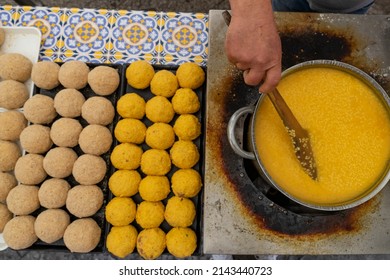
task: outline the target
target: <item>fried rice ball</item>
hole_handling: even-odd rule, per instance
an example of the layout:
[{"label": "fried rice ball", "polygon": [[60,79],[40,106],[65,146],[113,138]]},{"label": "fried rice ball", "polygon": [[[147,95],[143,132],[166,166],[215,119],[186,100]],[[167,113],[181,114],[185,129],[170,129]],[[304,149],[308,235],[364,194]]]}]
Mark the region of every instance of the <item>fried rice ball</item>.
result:
[{"label": "fried rice ball", "polygon": [[111,102],[107,98],[99,96],[95,96],[87,99],[82,106],[82,111],[81,116],[90,124],[97,124],[105,126],[109,124],[113,121],[115,114],[115,109]]},{"label": "fried rice ball", "polygon": [[117,140],[122,143],[129,143],[140,144],[144,142],[146,133],[146,128],[145,124],[141,121],[137,119],[135,119],[125,118],[118,121],[116,125],[114,130],[114,134]]},{"label": "fried rice ball", "polygon": [[106,219],[111,225],[116,226],[123,226],[128,225],[134,221],[136,213],[136,205],[132,199],[128,197],[115,197],[109,201],[106,207],[105,212]]},{"label": "fried rice ball", "polygon": [[0,140],[0,171],[4,171],[5,172],[14,170],[17,161],[21,156],[21,151],[18,146],[15,142],[7,141]]},{"label": "fried rice ball", "polygon": [[196,212],[195,205],[190,199],[182,197],[172,196],[174,197],[169,198],[166,207],[164,215],[165,219],[171,227],[186,227],[191,226],[195,218]]},{"label": "fried rice ball", "polygon": [[138,233],[135,227],[131,225],[127,225],[125,226],[113,226],[107,236],[106,242],[107,250],[112,254],[120,258],[124,258],[130,254],[134,251],[136,245],[137,237]]},{"label": "fried rice ball", "polygon": [[13,214],[9,210],[5,204],[0,203],[0,233],[2,233],[6,224],[13,218]]},{"label": "fried rice ball", "polygon": [[81,110],[84,103],[85,99],[84,95],[79,91],[75,89],[62,89],[55,95],[54,100],[54,107],[58,114],[63,117],[74,118],[81,116]]},{"label": "fried rice ball", "polygon": [[142,199],[146,201],[157,202],[167,198],[170,192],[170,183],[168,177],[164,176],[145,176],[141,181],[139,187],[139,193]]},{"label": "fried rice ball", "polygon": [[48,151],[52,147],[53,143],[50,137],[50,129],[49,127],[37,124],[35,125],[33,124],[28,126],[21,132],[20,137],[20,142],[23,149],[29,153],[42,154]]},{"label": "fried rice ball", "polygon": [[0,107],[2,107],[10,110],[20,108],[22,107],[29,97],[29,93],[27,89],[26,85],[20,82],[12,80],[5,80],[0,82]]},{"label": "fried rice ball", "polygon": [[44,207],[49,209],[60,208],[65,206],[68,193],[70,189],[70,184],[66,180],[57,178],[51,178],[44,181],[41,185],[38,192],[38,196],[40,204]]},{"label": "fried rice ball", "polygon": [[128,118],[141,119],[144,117],[145,113],[145,109],[146,103],[144,99],[142,97],[135,93],[127,93],[118,99],[117,104],[117,111],[119,115],[123,118]]},{"label": "fried rice ball", "polygon": [[166,234],[159,228],[152,228],[148,229],[144,229],[138,234],[136,247],[138,252],[142,258],[150,260],[158,258],[164,251],[166,247]]},{"label": "fried rice ball", "polygon": [[39,184],[44,181],[47,176],[46,172],[43,165],[44,157],[38,154],[26,154],[18,159],[16,163],[14,172],[16,178],[20,183],[30,185],[35,185]]},{"label": "fried rice ball", "polygon": [[118,169],[125,169],[130,170],[137,169],[140,165],[141,159],[143,152],[142,148],[134,144],[130,143],[123,143],[116,146],[115,147],[112,152],[110,156],[110,159],[113,166]]},{"label": "fried rice ball", "polygon": [[34,225],[36,218],[32,216],[28,215],[21,216],[17,216],[10,220],[5,226],[3,232],[3,237],[5,242],[10,248],[14,250],[18,250],[25,249],[33,245],[38,239],[35,233]]},{"label": "fried rice ball", "polygon": [[200,174],[196,170],[192,169],[179,169],[172,175],[171,182],[172,191],[176,196],[189,198],[194,197],[200,192],[202,186],[202,182]]},{"label": "fried rice ball", "polygon": [[146,132],[145,141],[147,145],[154,149],[159,149],[164,150],[170,148],[173,144],[175,140],[175,134],[173,129],[171,125],[164,123],[155,123],[153,124],[147,128]]},{"label": "fried rice ball", "polygon": [[23,129],[27,126],[27,122],[22,112],[11,110],[13,111],[10,111],[0,112],[0,140],[2,140],[17,141]]},{"label": "fried rice ball", "polygon": [[148,228],[155,228],[160,226],[160,225],[164,220],[164,215],[165,207],[161,201],[155,202],[146,201],[142,201],[138,206],[136,214],[136,221],[138,225],[145,229]]},{"label": "fried rice ball", "polygon": [[139,185],[141,181],[141,175],[135,170],[118,170],[113,173],[109,179],[108,184],[110,190],[115,196],[120,197],[130,197],[134,195],[138,192]]},{"label": "fried rice ball", "polygon": [[173,129],[175,133],[180,140],[193,140],[197,138],[201,133],[201,125],[198,119],[195,115],[189,114],[182,114],[177,118],[173,127]]},{"label": "fried rice ball", "polygon": [[119,85],[120,81],[120,77],[117,69],[107,66],[97,66],[90,71],[88,75],[88,83],[93,91],[98,95],[105,96],[109,95],[115,92]]},{"label": "fried rice ball", "polygon": [[19,53],[7,53],[0,56],[0,78],[3,80],[15,80],[23,83],[30,79],[33,63],[25,56]]},{"label": "fried rice ball", "polygon": [[88,81],[88,75],[90,70],[86,63],[81,61],[68,61],[61,65],[58,74],[58,78],[60,82],[65,88],[82,89],[87,85]]},{"label": "fried rice ball", "polygon": [[32,213],[40,207],[38,196],[38,192],[39,190],[38,186],[26,185],[21,184],[10,190],[8,195],[6,201],[9,211],[16,215],[28,215]]},{"label": "fried rice ball", "polygon": [[5,37],[6,37],[4,29],[0,28],[0,46],[1,46],[3,45],[5,41]]},{"label": "fried rice ball", "polygon": [[150,86],[151,92],[156,95],[158,96],[162,96],[167,98],[172,97],[175,93],[179,86],[177,78],[173,73],[167,70],[161,70],[156,73],[151,81]]},{"label": "fried rice ball", "polygon": [[166,244],[168,252],[174,256],[178,258],[183,258],[188,257],[192,255],[196,249],[197,245],[197,237],[194,231],[190,228],[174,227],[166,235]]},{"label": "fried rice ball", "polygon": [[60,147],[74,147],[78,144],[79,136],[83,128],[79,121],[75,119],[69,118],[60,118],[52,124],[50,132],[50,136],[54,144]]},{"label": "fried rice ball", "polygon": [[88,154],[84,154],[77,158],[77,159],[74,163],[73,167],[72,174],[76,181],[83,185],[92,185],[97,184],[102,181],[105,175],[106,175],[107,167],[104,159],[98,156]]},{"label": "fried rice ball", "polygon": [[56,87],[60,84],[58,77],[60,67],[57,63],[50,61],[39,61],[33,65],[31,73],[31,79],[36,86],[42,89],[50,90]]},{"label": "fried rice ball", "polygon": [[186,169],[191,168],[199,161],[200,155],[197,147],[192,141],[184,140],[179,140],[174,143],[170,151],[170,155],[172,162],[176,167]]},{"label": "fried rice ball", "polygon": [[156,96],[147,101],[145,108],[146,117],[151,121],[155,123],[159,122],[168,123],[173,119],[175,113],[172,106],[171,102],[166,98],[162,96]]},{"label": "fried rice ball", "polygon": [[153,149],[149,149],[142,154],[141,160],[141,164],[140,164],[142,172],[147,175],[165,175],[170,171],[171,167],[171,162],[170,157],[167,151],[163,150]]},{"label": "fried rice ball", "polygon": [[8,195],[9,191],[15,187],[18,183],[14,175],[4,172],[0,172],[0,203],[4,203],[5,202]]},{"label": "fried rice ball", "polygon": [[87,253],[91,251],[96,248],[99,243],[101,236],[101,229],[94,219],[90,218],[81,218],[74,221],[67,227],[64,233],[63,240],[66,246],[71,252],[82,253]]},{"label": "fried rice ball", "polygon": [[74,150],[70,148],[64,147],[55,147],[47,152],[45,156],[43,161],[43,165],[44,169],[48,175],[54,178],[63,178],[67,177],[71,175],[74,164],[78,156]]},{"label": "fried rice ball", "polygon": [[26,101],[23,108],[26,119],[35,124],[48,124],[52,122],[57,115],[57,113],[54,107],[54,101],[51,97],[41,94],[36,94],[30,98]]},{"label": "fried rice ball", "polygon": [[176,74],[180,87],[185,88],[195,89],[200,87],[203,83],[205,80],[205,74],[203,70],[200,66],[193,62],[185,62],[179,66],[176,72]]},{"label": "fried rice ball", "polygon": [[155,74],[155,73],[154,69],[152,65],[146,61],[142,60],[138,60],[140,61],[136,61],[132,62],[126,70],[126,78],[129,85],[137,89],[144,89],[148,87]]},{"label": "fried rice ball", "polygon": [[95,185],[77,185],[69,190],[66,201],[66,207],[70,213],[79,218],[89,217],[97,213],[102,206],[104,197],[102,189]]},{"label": "fried rice ball", "polygon": [[92,124],[85,127],[81,132],[79,136],[78,142],[81,149],[84,153],[95,155],[101,155],[109,151],[112,144],[113,140],[111,132],[107,127],[99,125]]},{"label": "fried rice ball", "polygon": [[200,108],[200,103],[199,99],[197,95],[192,89],[188,88],[179,88],[176,92],[171,101],[174,111],[178,114],[192,114],[197,112]]},{"label": "fried rice ball", "polygon": [[70,218],[69,214],[65,211],[61,209],[47,209],[39,214],[36,219],[34,225],[34,229],[36,234],[39,239],[45,242],[50,244],[55,242],[63,238],[64,233],[66,229],[70,223]]}]

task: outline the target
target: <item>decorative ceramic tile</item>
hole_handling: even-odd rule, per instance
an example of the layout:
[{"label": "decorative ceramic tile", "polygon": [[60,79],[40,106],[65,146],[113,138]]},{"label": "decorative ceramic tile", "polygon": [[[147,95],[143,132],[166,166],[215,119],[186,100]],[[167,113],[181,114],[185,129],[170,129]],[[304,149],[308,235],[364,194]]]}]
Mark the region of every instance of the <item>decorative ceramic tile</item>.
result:
[{"label": "decorative ceramic tile", "polygon": [[15,24],[15,20],[17,9],[18,8],[8,5],[4,5],[6,6],[0,6],[0,17],[1,23],[0,21],[0,26],[12,26]]}]

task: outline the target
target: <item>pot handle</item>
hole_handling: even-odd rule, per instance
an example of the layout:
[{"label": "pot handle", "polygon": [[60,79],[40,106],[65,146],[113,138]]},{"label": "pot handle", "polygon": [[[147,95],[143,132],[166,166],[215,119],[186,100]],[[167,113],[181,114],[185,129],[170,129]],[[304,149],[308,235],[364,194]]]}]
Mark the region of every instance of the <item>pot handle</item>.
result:
[{"label": "pot handle", "polygon": [[236,154],[244,158],[252,160],[255,160],[255,156],[253,152],[244,151],[237,142],[237,140],[235,137],[235,130],[237,123],[241,116],[245,115],[246,114],[253,114],[254,109],[251,107],[243,107],[235,112],[231,117],[228,124],[227,131],[227,135],[230,145]]}]

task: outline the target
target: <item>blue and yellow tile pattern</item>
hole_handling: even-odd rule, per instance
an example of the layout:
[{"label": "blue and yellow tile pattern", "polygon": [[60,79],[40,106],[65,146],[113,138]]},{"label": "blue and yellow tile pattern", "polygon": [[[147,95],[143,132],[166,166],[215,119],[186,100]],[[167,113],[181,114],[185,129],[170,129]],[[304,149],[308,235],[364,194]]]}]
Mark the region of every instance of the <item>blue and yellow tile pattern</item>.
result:
[{"label": "blue and yellow tile pattern", "polygon": [[143,59],[155,64],[180,64],[186,61],[192,61],[206,66],[208,50],[208,14],[202,14],[144,11],[110,10],[96,10],[75,8],[71,9],[54,7],[50,8],[42,7],[23,7],[6,5],[0,7],[1,26],[34,26],[42,32],[42,41],[40,55],[40,60],[64,61],[78,59],[86,62],[107,63],[126,63],[136,60]]}]

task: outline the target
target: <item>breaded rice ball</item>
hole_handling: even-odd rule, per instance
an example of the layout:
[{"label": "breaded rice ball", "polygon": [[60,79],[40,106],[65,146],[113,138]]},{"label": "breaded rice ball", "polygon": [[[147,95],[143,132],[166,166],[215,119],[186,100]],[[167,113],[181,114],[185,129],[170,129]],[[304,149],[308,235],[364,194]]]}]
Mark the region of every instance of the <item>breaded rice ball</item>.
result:
[{"label": "breaded rice ball", "polygon": [[148,228],[155,228],[160,226],[160,225],[164,220],[164,215],[165,207],[161,201],[155,202],[146,201],[142,201],[138,206],[136,214],[136,221],[138,225],[145,229]]},{"label": "breaded rice ball", "polygon": [[6,35],[5,37],[5,33],[4,29],[0,28],[0,45],[1,47],[4,43],[5,39]]},{"label": "breaded rice ball", "polygon": [[21,132],[20,137],[20,142],[23,149],[29,153],[42,154],[48,151],[52,147],[53,143],[50,137],[50,129],[49,127],[37,124],[35,125],[33,124],[28,126]]},{"label": "breaded rice ball", "polygon": [[39,189],[37,186],[27,185],[20,184],[14,188],[10,190],[10,191],[7,197],[6,202],[8,208],[13,214],[18,215],[28,215],[32,213],[40,207],[40,205],[38,197],[38,193]]},{"label": "breaded rice ball", "polygon": [[0,172],[0,203],[4,203],[5,202],[8,195],[9,191],[15,187],[18,183],[16,179],[12,174],[4,172]]},{"label": "breaded rice ball", "polygon": [[185,62],[179,66],[176,72],[176,74],[180,87],[185,88],[195,89],[201,86],[205,80],[205,74],[203,70],[200,66],[193,62]]},{"label": "breaded rice ball", "polygon": [[164,251],[166,247],[166,236],[164,232],[159,228],[151,228],[149,229],[144,229],[138,234],[136,247],[138,252],[142,258],[150,260],[158,258]]},{"label": "breaded rice ball", "polygon": [[18,146],[15,142],[7,141],[0,140],[0,171],[1,171],[5,172],[14,170],[17,161],[21,156],[21,151]]},{"label": "breaded rice ball", "polygon": [[83,94],[79,91],[75,89],[62,89],[55,95],[54,100],[54,107],[58,114],[63,117],[74,118],[81,116],[81,112],[82,106],[85,102],[85,98]]},{"label": "breaded rice ball", "polygon": [[106,173],[107,169],[106,163],[105,163],[104,159],[98,156],[88,154],[84,154],[77,158],[77,159],[74,163],[73,167],[72,174],[76,181],[83,185],[92,185],[97,184],[102,181]]},{"label": "breaded rice ball", "polygon": [[128,197],[115,197],[109,201],[105,209],[105,214],[107,222],[114,226],[123,226],[128,225],[134,221],[136,213],[136,205],[132,199]]},{"label": "breaded rice ball", "polygon": [[116,146],[115,147],[112,152],[110,156],[110,159],[113,166],[118,169],[125,169],[130,170],[137,169],[140,165],[141,159],[143,152],[142,148],[134,144],[130,143],[123,143]]},{"label": "breaded rice ball", "polygon": [[116,125],[114,130],[114,134],[117,140],[122,143],[129,143],[140,144],[144,142],[145,138],[146,131],[146,127],[144,123],[140,120],[136,119],[125,118],[118,121]]},{"label": "breaded rice ball", "polygon": [[11,80],[5,80],[0,82],[0,107],[2,107],[10,110],[20,108],[22,107],[29,97],[29,93],[25,84],[17,81]]},{"label": "breaded rice ball", "polygon": [[155,123],[159,122],[168,123],[173,119],[175,113],[174,112],[171,102],[166,98],[162,96],[156,96],[147,101],[145,108],[146,117],[151,121]]},{"label": "breaded rice ball", "polygon": [[52,124],[50,132],[50,136],[54,144],[60,147],[74,147],[78,144],[79,136],[83,128],[79,121],[75,119],[69,118],[60,118]]},{"label": "breaded rice ball", "polygon": [[25,56],[19,53],[7,53],[0,56],[0,78],[3,80],[15,80],[23,83],[30,79],[33,63]]},{"label": "breaded rice ball", "polygon": [[174,111],[178,114],[192,114],[197,112],[200,108],[200,103],[199,99],[197,95],[192,89],[188,88],[179,88],[176,92],[171,101],[173,106]]},{"label": "breaded rice ball", "polygon": [[66,88],[81,89],[87,85],[88,81],[89,68],[85,62],[79,61],[68,61],[61,65],[58,75],[59,82]]},{"label": "breaded rice ball", "polygon": [[61,209],[47,209],[39,214],[36,219],[34,225],[34,229],[36,234],[39,239],[45,242],[50,244],[60,240],[63,236],[66,229],[70,223],[70,218],[69,214],[65,211]]},{"label": "breaded rice ball", "polygon": [[0,233],[2,233],[6,224],[13,218],[13,216],[12,212],[10,212],[5,204],[0,203]]},{"label": "breaded rice ball", "polygon": [[146,103],[144,99],[142,97],[135,93],[127,93],[118,99],[117,104],[117,111],[119,115],[123,118],[128,118],[141,119],[144,117],[145,113],[145,109]]},{"label": "breaded rice ball", "polygon": [[79,253],[87,253],[91,251],[96,248],[99,243],[101,236],[101,229],[94,219],[90,218],[83,218],[81,219],[77,219],[70,224],[66,229],[64,233],[63,239],[66,247],[72,252]]},{"label": "breaded rice ball", "polygon": [[137,237],[138,233],[135,227],[131,225],[124,226],[113,226],[107,236],[106,242],[107,250],[112,254],[120,258],[124,258],[130,254],[134,251],[136,245]]},{"label": "breaded rice ball", "polygon": [[202,180],[199,172],[193,169],[179,169],[172,175],[171,182],[172,191],[176,196],[189,198],[194,197],[198,194],[201,189],[202,185]]},{"label": "breaded rice ball", "polygon": [[41,94],[36,94],[30,98],[26,101],[23,108],[26,119],[35,124],[48,124],[52,122],[57,115],[57,113],[54,107],[54,101],[51,97]]},{"label": "breaded rice ball", "polygon": [[194,231],[190,228],[173,227],[166,235],[166,244],[168,252],[174,256],[178,258],[183,258],[188,257],[192,255],[196,249],[197,245],[197,237]]},{"label": "breaded rice ball", "polygon": [[186,169],[191,168],[199,161],[200,155],[197,147],[192,141],[184,140],[179,140],[174,143],[170,151],[170,155],[172,162],[176,167]]},{"label": "breaded rice ball", "polygon": [[47,152],[45,156],[43,161],[43,165],[44,169],[48,175],[54,178],[64,178],[70,176],[72,173],[73,166],[78,156],[74,150],[70,148],[64,147],[55,147]]},{"label": "breaded rice ball", "polygon": [[195,205],[190,199],[182,197],[173,196],[168,200],[165,211],[164,216],[169,225],[173,227],[187,227],[191,226],[195,218],[196,212]]},{"label": "breaded rice ball", "polygon": [[79,218],[89,217],[97,213],[97,212],[102,206],[104,197],[103,192],[101,188],[95,185],[77,185],[70,189],[67,196],[66,203],[66,207],[70,213]]},{"label": "breaded rice ball", "polygon": [[115,114],[115,109],[111,102],[107,98],[99,96],[95,96],[87,99],[82,106],[82,112],[81,116],[90,124],[97,124],[105,126],[109,124],[113,121]]},{"label": "breaded rice ball", "polygon": [[151,92],[156,95],[158,96],[162,96],[168,98],[173,96],[179,87],[178,81],[176,75],[171,72],[167,70],[161,70],[156,73],[151,81],[150,86]]},{"label": "breaded rice ball", "polygon": [[108,184],[110,190],[115,196],[120,197],[130,197],[134,195],[138,192],[139,185],[141,181],[141,175],[135,170],[118,170],[113,173],[109,179]]},{"label": "breaded rice ball", "polygon": [[118,87],[120,82],[120,78],[118,72],[118,70],[108,66],[97,66],[89,72],[88,77],[88,83],[93,91],[98,95],[105,96],[109,95],[115,92]]},{"label": "breaded rice ball", "polygon": [[81,150],[85,153],[96,155],[101,155],[109,151],[113,141],[111,131],[107,127],[99,125],[93,124],[85,127],[81,132],[79,136],[78,142]]},{"label": "breaded rice ball", "polygon": [[2,140],[17,141],[22,131],[27,125],[27,121],[22,113],[18,111],[12,111],[14,110],[10,111],[0,112],[0,140]]},{"label": "breaded rice ball", "polygon": [[177,118],[173,127],[175,133],[180,140],[193,140],[197,138],[201,133],[201,125],[198,119],[195,115],[189,114],[182,114]]},{"label": "breaded rice ball", "polygon": [[167,151],[163,150],[153,149],[149,149],[142,154],[141,160],[141,164],[140,164],[142,172],[147,175],[161,175],[159,176],[165,175],[170,171],[171,167],[171,162],[170,157]]},{"label": "breaded rice ball", "polygon": [[20,183],[30,185],[35,185],[39,184],[44,181],[47,176],[46,172],[43,165],[44,157],[38,154],[26,154],[18,159],[16,163],[14,172],[16,178]]},{"label": "breaded rice ball", "polygon": [[144,89],[148,87],[155,74],[155,73],[154,69],[152,65],[146,61],[142,60],[138,60],[140,61],[136,61],[132,62],[126,70],[126,78],[129,85],[137,89]]},{"label": "breaded rice ball", "polygon": [[164,123],[155,123],[153,124],[147,128],[146,133],[145,141],[148,146],[154,149],[159,149],[164,150],[170,148],[173,144],[175,140],[175,134],[173,129],[171,125]]},{"label": "breaded rice ball", "polygon": [[169,195],[170,191],[170,183],[168,177],[164,176],[145,176],[141,181],[139,187],[139,193],[142,199],[146,201],[156,202],[164,199]]},{"label": "breaded rice ball", "polygon": [[31,75],[31,79],[36,86],[42,89],[50,90],[58,86],[60,83],[58,79],[58,75],[59,73],[60,67],[57,63],[50,61],[39,61],[33,65]]},{"label": "breaded rice ball", "polygon": [[25,249],[33,245],[38,239],[35,233],[34,225],[36,218],[32,216],[28,215],[22,216],[17,216],[10,220],[5,226],[3,232],[3,237],[5,242],[10,248],[14,250],[18,250]]},{"label": "breaded rice ball", "polygon": [[44,181],[41,185],[38,192],[38,196],[40,204],[44,207],[49,209],[56,208],[60,208],[65,206],[68,193],[70,189],[70,184],[66,180],[62,179],[55,178],[51,178]]}]

